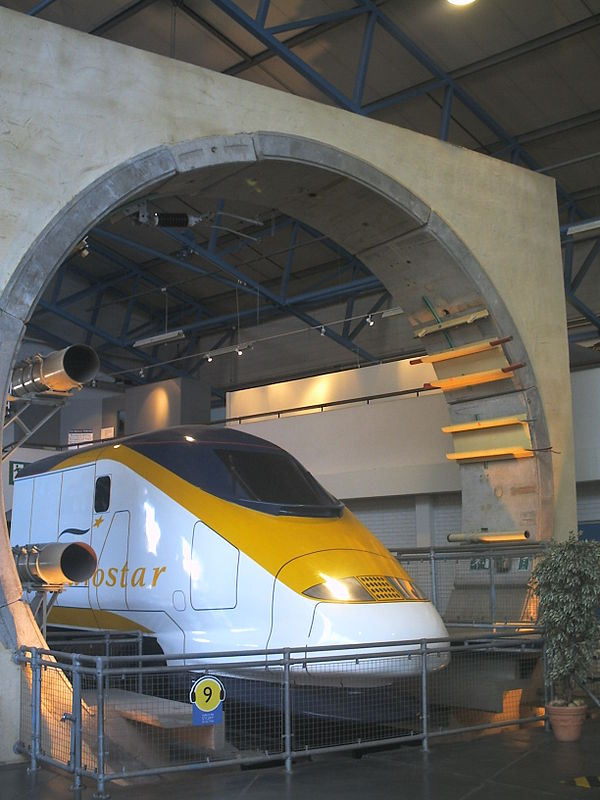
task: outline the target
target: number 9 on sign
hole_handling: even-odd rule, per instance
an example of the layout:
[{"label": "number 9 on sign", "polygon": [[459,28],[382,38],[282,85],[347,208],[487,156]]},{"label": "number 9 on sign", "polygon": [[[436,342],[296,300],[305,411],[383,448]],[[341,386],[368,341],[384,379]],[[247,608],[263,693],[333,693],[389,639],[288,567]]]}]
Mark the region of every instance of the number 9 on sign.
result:
[{"label": "number 9 on sign", "polygon": [[207,712],[211,712],[218,708],[225,697],[225,689],[222,683],[216,678],[212,676],[205,676],[195,681],[190,691],[190,702],[195,705],[200,711]]}]

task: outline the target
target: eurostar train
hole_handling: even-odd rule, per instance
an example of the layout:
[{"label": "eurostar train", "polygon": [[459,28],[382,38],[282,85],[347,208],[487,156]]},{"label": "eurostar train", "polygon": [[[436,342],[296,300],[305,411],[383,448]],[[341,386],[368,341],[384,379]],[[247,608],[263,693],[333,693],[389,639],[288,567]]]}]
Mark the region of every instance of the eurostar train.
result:
[{"label": "eurostar train", "polygon": [[[15,483],[11,538],[17,545],[81,541],[91,546],[97,554],[97,568],[89,580],[70,585],[58,598],[48,622],[80,629],[140,630],[153,634],[165,654],[256,650],[329,645],[354,647],[358,656],[364,643],[446,638],[447,632],[436,610],[386,548],[290,454],[271,443],[235,429],[193,425],[137,435],[112,443],[51,456],[22,469]],[[396,644],[393,657],[351,662],[351,671],[358,680],[362,668],[369,677],[417,674],[421,659],[401,654],[406,648]],[[428,659],[428,669],[445,667],[449,654],[438,651]],[[325,667],[330,678],[346,666],[340,661]]]}]

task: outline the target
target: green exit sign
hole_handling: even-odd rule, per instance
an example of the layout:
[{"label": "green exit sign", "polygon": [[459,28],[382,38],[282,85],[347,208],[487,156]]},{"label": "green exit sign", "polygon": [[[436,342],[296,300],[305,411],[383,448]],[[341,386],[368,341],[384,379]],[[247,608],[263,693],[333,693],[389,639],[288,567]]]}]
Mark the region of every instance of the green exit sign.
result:
[{"label": "green exit sign", "polygon": [[9,461],[9,485],[13,485],[15,480],[18,476],[19,472],[26,466],[28,465],[28,462]]}]

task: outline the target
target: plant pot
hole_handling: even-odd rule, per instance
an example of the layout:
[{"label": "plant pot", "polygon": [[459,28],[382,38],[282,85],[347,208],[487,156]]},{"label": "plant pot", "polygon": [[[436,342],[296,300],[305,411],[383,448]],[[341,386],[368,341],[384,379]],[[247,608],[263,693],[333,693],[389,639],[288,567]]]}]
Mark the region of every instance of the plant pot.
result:
[{"label": "plant pot", "polygon": [[546,709],[552,729],[557,740],[564,742],[573,742],[578,740],[581,734],[582,726],[587,712],[587,708],[584,704],[583,706],[548,706]]}]

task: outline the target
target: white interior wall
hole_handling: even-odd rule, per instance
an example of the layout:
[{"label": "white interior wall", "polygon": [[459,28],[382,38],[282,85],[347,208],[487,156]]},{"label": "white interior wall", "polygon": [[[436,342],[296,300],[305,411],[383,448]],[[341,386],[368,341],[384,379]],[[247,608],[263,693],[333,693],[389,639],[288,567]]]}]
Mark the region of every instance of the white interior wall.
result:
[{"label": "white interior wall", "polygon": [[243,423],[244,431],[272,441],[295,455],[330,492],[343,499],[460,491],[459,468],[444,457],[452,445],[450,437],[442,433],[441,427],[450,423],[447,406],[441,394],[436,392],[358,403],[308,414],[289,415],[279,418],[272,413],[288,408],[332,402],[422,387],[432,376],[429,365],[410,366],[408,360],[293,381],[231,393],[227,401],[228,417],[264,413],[264,418]]},{"label": "white interior wall", "polygon": [[[432,393],[417,397],[406,397],[340,407],[324,412],[266,419],[243,425],[244,431],[272,440],[292,453],[335,494],[345,500],[350,508],[390,547],[443,545],[448,533],[460,529],[460,488],[456,466],[446,461],[445,453],[451,449],[451,439],[441,433],[441,426],[448,423],[446,406],[441,395]],[[415,371],[405,363],[371,367],[232,393],[228,398],[228,414],[263,413],[306,403],[327,402],[416,387],[427,380],[427,374]],[[576,467],[578,480],[578,520],[600,520],[600,369],[572,373]],[[69,429],[90,427],[98,437],[102,419],[102,394],[96,402],[91,389],[74,397],[61,413],[62,443]],[[47,450],[21,448],[2,465],[6,508],[12,508],[12,488],[8,480],[9,461],[32,462],[49,454]]]}]

